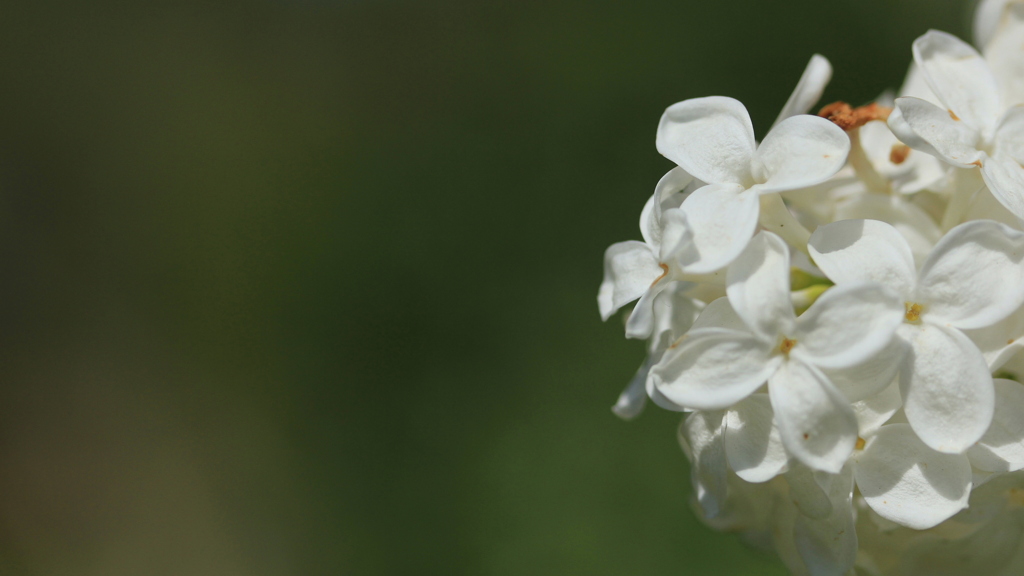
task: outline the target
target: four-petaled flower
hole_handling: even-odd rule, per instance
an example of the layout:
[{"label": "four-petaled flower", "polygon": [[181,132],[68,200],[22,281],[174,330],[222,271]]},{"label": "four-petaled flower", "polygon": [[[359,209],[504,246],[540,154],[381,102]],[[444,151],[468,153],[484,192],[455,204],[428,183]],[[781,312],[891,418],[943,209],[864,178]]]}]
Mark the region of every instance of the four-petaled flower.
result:
[{"label": "four-petaled flower", "polygon": [[863,283],[829,289],[801,317],[795,317],[790,299],[790,260],[788,248],[780,238],[764,231],[754,238],[741,256],[729,267],[727,275],[727,299],[741,322],[727,321],[722,326],[694,327],[650,372],[662,395],[679,405],[704,410],[724,409],[744,399],[766,383],[783,444],[790,453],[811,468],[838,473],[857,443],[857,421],[846,397],[830,382],[821,369],[840,369],[855,366],[888,346],[903,317],[903,305],[896,294],[877,284]]}]

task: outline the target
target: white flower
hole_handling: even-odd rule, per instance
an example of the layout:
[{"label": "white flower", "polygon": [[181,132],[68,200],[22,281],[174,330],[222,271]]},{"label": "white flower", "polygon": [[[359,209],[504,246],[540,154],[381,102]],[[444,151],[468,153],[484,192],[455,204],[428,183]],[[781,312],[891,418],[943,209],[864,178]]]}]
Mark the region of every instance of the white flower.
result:
[{"label": "white flower", "polygon": [[866,517],[858,523],[863,557],[870,557],[873,570],[868,573],[889,576],[934,576],[940,574],[956,575],[1017,576],[1024,573],[1024,526],[1020,521],[1024,506],[1024,474],[1017,473],[1002,476],[972,490],[968,508],[935,528],[922,531],[900,528],[881,529]]},{"label": "white flower", "polygon": [[897,524],[920,530],[931,528],[952,517],[966,507],[972,484],[971,465],[967,456],[940,453],[924,445],[908,425],[897,423],[883,426],[870,434],[860,444],[841,474],[833,476],[794,474],[795,469],[786,475],[790,488],[790,495],[801,514],[798,525],[804,524],[805,547],[818,552],[800,550],[803,559],[823,557],[822,568],[814,572],[843,574],[852,565],[858,541],[853,533],[854,515],[851,501],[854,483],[865,502],[880,516]]},{"label": "white flower", "polygon": [[[985,182],[998,200],[1009,210],[1019,217],[1024,217],[1024,192],[1018,184],[1024,183],[1024,170],[1016,163],[1024,160],[1024,108],[1014,107],[1007,109],[1001,101],[998,84],[987,63],[975,49],[952,35],[933,30],[914,41],[914,57],[930,87],[946,109],[914,97],[898,98],[888,123],[893,132],[910,147],[930,153],[956,167],[965,168],[979,167]],[[968,199],[977,188],[958,191]]]},{"label": "white flower", "polygon": [[961,453],[982,437],[991,422],[994,394],[987,363],[978,348],[959,330],[984,328],[1006,317],[1024,302],[1024,233],[992,221],[972,221],[956,227],[939,242],[918,273],[906,242],[891,225],[871,220],[847,220],[820,227],[811,237],[810,250],[815,262],[827,276],[841,286],[871,281],[885,285],[900,295],[906,306],[905,320],[897,334],[909,350],[901,368],[900,381],[906,415],[914,430],[929,447],[942,452]]},{"label": "white flower", "polygon": [[837,203],[832,221],[859,219],[869,219],[883,221],[897,229],[910,246],[915,262],[921,264],[942,236],[942,232],[932,219],[918,206],[909,202],[903,197],[891,195],[865,193],[852,196]]},{"label": "white flower", "polygon": [[[735,445],[729,442],[733,420],[723,411],[697,411],[688,416],[680,427],[680,442],[691,461],[692,480],[701,512],[722,528],[750,530],[751,512],[767,507],[779,521],[774,528],[777,548],[791,568],[821,575],[843,575],[853,565],[858,545],[852,501],[855,483],[861,497],[878,514],[889,521],[921,530],[936,526],[965,508],[972,483],[971,466],[966,456],[939,453],[925,446],[906,424],[888,424],[866,435],[838,475],[816,472],[795,462],[785,474],[767,484],[768,490],[749,491],[731,481],[732,451]],[[735,501],[753,496],[761,501],[753,503]],[[798,513],[782,511],[793,506]],[[736,509],[747,512],[736,517]],[[785,557],[787,548],[793,557]]]},{"label": "white flower", "polygon": [[930,528],[949,518],[966,507],[971,488],[972,474],[970,461],[966,455],[941,453],[925,445],[909,425],[898,423],[884,425],[868,439],[863,450],[854,454],[854,473],[858,489],[865,500],[880,516],[904,526],[916,529]]},{"label": "white flower", "polygon": [[627,241],[614,244],[605,251],[604,278],[597,297],[602,320],[606,320],[623,306],[634,300],[640,299],[626,323],[626,336],[632,338],[647,338],[653,330],[653,302],[658,293],[671,281],[683,279],[684,274],[679,263],[678,253],[689,245],[689,226],[685,216],[677,207],[682,200],[686,188],[694,179],[682,169],[676,168],[667,173],[660,181],[641,213],[640,226],[644,241]]},{"label": "white flower", "polygon": [[[707,273],[724,267],[739,255],[756,230],[761,212],[761,195],[767,195],[766,201],[777,200],[771,211],[772,217],[791,218],[776,193],[810,186],[827,180],[842,167],[849,151],[849,140],[840,128],[821,118],[804,115],[793,116],[781,121],[766,136],[760,146],[756,145],[751,121],[743,104],[731,98],[709,97],[688,100],[672,105],[663,115],[658,129],[656,141],[658,151],[707,185],[693,192],[679,208],[686,215],[692,235],[693,250],[687,269],[695,273]],[[798,227],[793,219],[791,229],[795,232]]]},{"label": "white flower", "polygon": [[766,381],[782,442],[791,454],[813,468],[838,473],[857,441],[857,420],[847,400],[821,371],[855,366],[886,348],[902,318],[903,306],[895,294],[875,284],[840,286],[827,291],[801,317],[795,318],[789,297],[789,250],[779,237],[762,231],[727,271],[727,300],[741,321],[728,327],[694,327],[649,373],[659,390],[674,403],[695,409],[718,410],[733,406],[759,389]]},{"label": "white flower", "polygon": [[869,121],[858,129],[858,143],[864,152],[867,163],[858,171],[864,178],[864,172],[868,172],[872,177],[864,179],[874,192],[885,194],[892,192],[905,195],[912,194],[928,188],[934,188],[946,178],[946,169],[931,155],[914,151],[898,140],[883,121]]}]

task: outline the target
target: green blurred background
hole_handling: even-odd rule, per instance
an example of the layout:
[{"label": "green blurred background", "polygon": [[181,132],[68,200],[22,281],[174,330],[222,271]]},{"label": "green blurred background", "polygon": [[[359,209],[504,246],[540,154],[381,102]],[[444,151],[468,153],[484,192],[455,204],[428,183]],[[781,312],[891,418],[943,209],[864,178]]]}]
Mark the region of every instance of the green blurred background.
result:
[{"label": "green blurred background", "polygon": [[655,152],[654,133],[662,109],[679,99],[718,94],[742,99],[763,136],[814,51],[830,57],[836,72],[825,99],[862,103],[903,80],[913,38],[934,26],[967,38],[969,6],[962,0],[761,1],[670,2],[323,0],[226,2],[5,2],[0,18],[0,574],[79,575],[625,575],[784,574],[776,561],[700,525],[690,512],[687,465],[674,440],[678,415],[651,408],[632,424],[618,421],[608,409],[643,357],[642,344],[623,340],[620,321],[599,322],[595,299],[606,245],[638,236],[638,211],[670,163]]}]

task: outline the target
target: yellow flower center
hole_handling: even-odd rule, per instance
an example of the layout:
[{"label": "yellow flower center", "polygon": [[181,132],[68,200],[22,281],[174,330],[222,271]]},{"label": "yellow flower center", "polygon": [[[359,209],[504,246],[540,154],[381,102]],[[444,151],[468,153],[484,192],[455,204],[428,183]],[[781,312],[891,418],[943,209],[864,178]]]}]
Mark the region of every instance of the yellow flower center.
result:
[{"label": "yellow flower center", "polygon": [[788,355],[789,353],[797,343],[797,341],[789,338],[784,338],[780,346],[780,352],[785,355]]},{"label": "yellow flower center", "polygon": [[905,313],[905,319],[909,322],[919,322],[921,314],[924,310],[921,304],[907,302],[905,305],[906,312]]}]

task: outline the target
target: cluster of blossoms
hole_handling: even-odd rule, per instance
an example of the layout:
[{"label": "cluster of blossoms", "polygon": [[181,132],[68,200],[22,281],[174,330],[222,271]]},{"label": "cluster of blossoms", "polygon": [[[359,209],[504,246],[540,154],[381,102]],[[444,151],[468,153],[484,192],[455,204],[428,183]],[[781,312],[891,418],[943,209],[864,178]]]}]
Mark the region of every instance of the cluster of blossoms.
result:
[{"label": "cluster of blossoms", "polygon": [[840,102],[808,115],[832,75],[828,60],[815,55],[775,124],[759,144],[744,105],[725,96],[691,99],[669,106],[657,127],[657,150],[677,165],[660,180],[640,216],[641,240],[616,243],[607,250],[598,301],[603,319],[636,300],[625,322],[626,337],[647,340],[647,358],[612,410],[625,419],[636,417],[648,401],[685,415],[677,436],[691,464],[695,510],[710,527],[742,533],[751,543],[773,549],[794,574],[833,575],[1024,574],[1024,384],[1024,238],[1024,0],[984,0],[975,17],[976,48],[950,34],[932,30],[913,43],[911,68],[900,92],[857,109]]}]

